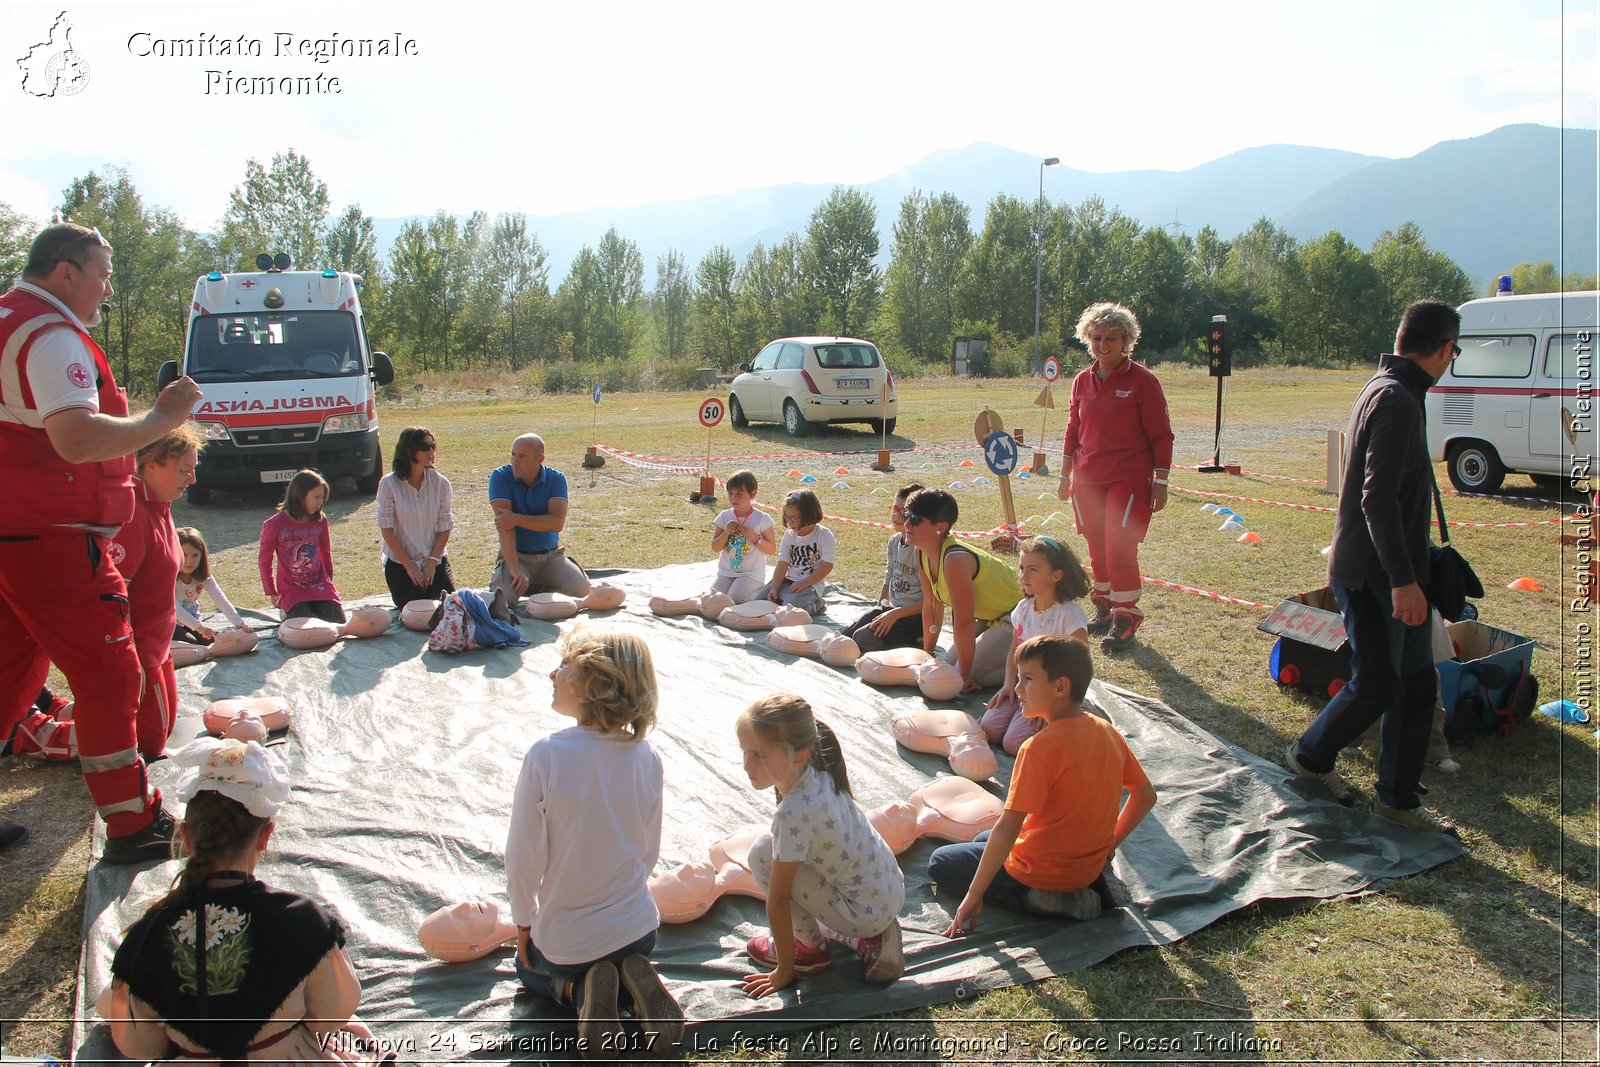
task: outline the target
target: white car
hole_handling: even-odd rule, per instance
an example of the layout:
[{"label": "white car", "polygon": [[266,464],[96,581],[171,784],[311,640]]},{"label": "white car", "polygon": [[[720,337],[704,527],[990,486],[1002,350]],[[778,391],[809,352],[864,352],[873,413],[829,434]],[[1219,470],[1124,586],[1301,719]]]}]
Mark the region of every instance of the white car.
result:
[{"label": "white car", "polygon": [[[896,424],[897,404],[892,374],[875,346],[866,340],[841,337],[790,337],[771,341],[731,384],[728,408],[733,426],[743,428],[753,421],[780,421],[790,436],[806,435],[815,423],[866,422],[875,433],[893,433]],[[887,403],[882,397],[887,385]]]}]

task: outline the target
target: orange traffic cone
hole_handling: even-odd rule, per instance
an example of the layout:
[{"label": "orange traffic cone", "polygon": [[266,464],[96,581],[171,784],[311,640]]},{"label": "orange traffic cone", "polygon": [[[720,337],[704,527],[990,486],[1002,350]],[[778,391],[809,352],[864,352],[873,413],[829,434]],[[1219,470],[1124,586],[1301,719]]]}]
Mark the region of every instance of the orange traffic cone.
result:
[{"label": "orange traffic cone", "polygon": [[1510,583],[1507,588],[1519,591],[1527,591],[1534,592],[1543,591],[1543,586],[1531,577],[1523,576]]}]

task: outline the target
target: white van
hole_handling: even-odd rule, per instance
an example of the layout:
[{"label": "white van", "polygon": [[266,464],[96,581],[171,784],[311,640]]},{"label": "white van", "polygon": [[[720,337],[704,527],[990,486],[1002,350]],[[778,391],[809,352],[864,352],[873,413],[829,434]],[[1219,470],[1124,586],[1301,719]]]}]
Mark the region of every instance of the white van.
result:
[{"label": "white van", "polygon": [[1494,493],[1508,472],[1527,474],[1541,487],[1556,487],[1568,481],[1590,478],[1595,472],[1595,338],[1600,291],[1559,294],[1506,295],[1469,301],[1461,306],[1461,354],[1427,395],[1427,429],[1433,460],[1446,460],[1450,481],[1461,492]]},{"label": "white van", "polygon": [[370,351],[359,299],[360,276],[342,271],[291,271],[287,256],[258,258],[258,272],[208,273],[196,282],[183,361],[168,361],[159,371],[158,388],[187,373],[205,393],[192,417],[207,442],[189,500],[204,504],[214,489],[288,482],[300,468],[315,468],[329,479],[352,475],[360,492],[373,493],[384,471],[374,390],[393,381],[393,366],[387,354]]}]

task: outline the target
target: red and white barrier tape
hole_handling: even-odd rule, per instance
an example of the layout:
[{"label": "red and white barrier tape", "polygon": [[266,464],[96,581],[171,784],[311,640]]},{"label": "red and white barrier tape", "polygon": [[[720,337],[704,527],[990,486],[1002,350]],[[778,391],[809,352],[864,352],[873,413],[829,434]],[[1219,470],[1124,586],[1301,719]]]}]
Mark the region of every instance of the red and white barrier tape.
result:
[{"label": "red and white barrier tape", "polygon": [[1242,496],[1238,495],[1189,489],[1181,486],[1173,486],[1171,490],[1189,495],[1218,498],[1318,512],[1329,513],[1336,513],[1338,508],[1325,506],[1297,504]]},{"label": "red and white barrier tape", "polygon": [[[721,456],[711,457],[711,463],[752,462],[797,459],[818,459],[837,456],[876,455],[878,449],[855,449],[827,452],[819,451]],[[623,450],[596,442],[592,445],[596,450],[626,461],[638,460],[638,466],[668,465],[662,469],[680,469],[683,464],[694,463],[693,467],[684,469],[703,470],[706,464],[703,459],[679,457],[663,457]],[[980,446],[974,444],[917,446],[912,448],[890,449],[891,455],[956,451],[976,451]]]},{"label": "red and white barrier tape", "polygon": [[1142,575],[1141,578],[1143,582],[1194,594],[1222,602],[1256,608],[1267,609],[1271,606],[1239,598],[1231,597],[1195,587]]},{"label": "red and white barrier tape", "polygon": [[[1270,506],[1325,513],[1337,513],[1337,508],[1333,507],[1301,504],[1221,493],[1196,490],[1174,486],[1173,491],[1190,495],[1227,499]],[[1557,516],[1548,519],[1522,522],[1501,522],[1495,523],[1458,520],[1448,520],[1448,525],[1452,527],[1485,528],[1520,528],[1556,524],[1562,521],[1561,517]],[[1436,517],[1431,522],[1437,524]]]}]

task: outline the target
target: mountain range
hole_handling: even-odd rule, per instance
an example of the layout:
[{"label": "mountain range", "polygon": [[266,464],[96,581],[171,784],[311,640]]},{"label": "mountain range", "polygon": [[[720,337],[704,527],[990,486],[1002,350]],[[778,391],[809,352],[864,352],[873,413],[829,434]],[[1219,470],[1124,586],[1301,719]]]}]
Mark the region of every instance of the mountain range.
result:
[{"label": "mountain range", "polygon": [[[1264,216],[1301,240],[1336,231],[1364,249],[1382,232],[1415,221],[1429,244],[1451,256],[1481,290],[1520,261],[1554,261],[1559,271],[1596,271],[1596,130],[1510,125],[1471,139],[1441,142],[1409,158],[1391,159],[1331,149],[1283,144],[1244,149],[1183,171],[1144,170],[1096,173],[1055,165],[1044,172],[1044,195],[1050,204],[1076,204],[1094,195],[1143,224],[1190,234],[1207,225],[1228,239]],[[722,243],[742,261],[758,241],[770,245],[805,229],[811,213],[834,185],[795,183],[678,200],[542,216],[529,213],[529,224],[549,253],[551,286],[559,285],[580,247],[595,245],[610,226],[637,244],[645,260],[647,285],[653,284],[657,257],[675,248],[693,268],[710,248]],[[890,231],[903,197],[914,188],[933,194],[952,192],[971,207],[973,229],[980,232],[987,203],[1000,192],[1031,201],[1038,195],[1040,157],[994,145],[979,143],[934,153],[876,181],[858,186],[876,201],[884,265],[892,254]],[[374,219],[380,255],[384,257],[407,218]],[[485,210],[518,211],[515,204]]]}]

